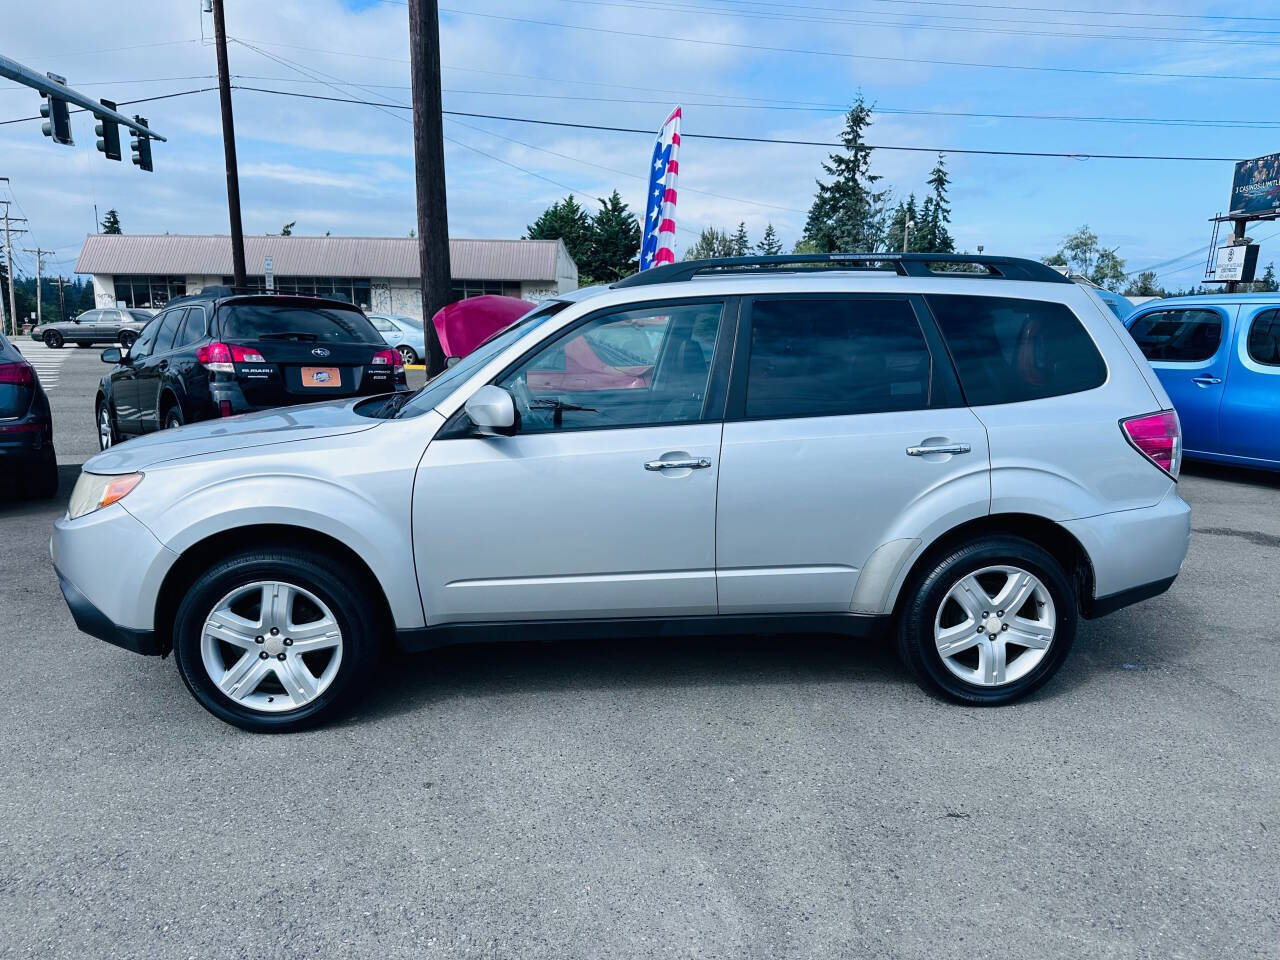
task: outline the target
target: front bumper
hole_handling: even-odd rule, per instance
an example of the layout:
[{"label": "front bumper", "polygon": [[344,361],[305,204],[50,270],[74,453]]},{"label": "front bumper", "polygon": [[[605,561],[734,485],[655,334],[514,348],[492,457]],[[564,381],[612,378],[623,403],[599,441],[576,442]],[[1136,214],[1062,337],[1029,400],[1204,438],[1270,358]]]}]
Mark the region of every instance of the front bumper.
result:
[{"label": "front bumper", "polygon": [[64,516],[56,520],[50,546],[52,561],[68,606],[79,628],[91,635],[139,653],[159,654],[167,647],[167,638],[155,636],[155,612],[160,586],[178,556],[166,547],[118,502],[74,521]]},{"label": "front bumper", "polygon": [[1085,549],[1093,569],[1094,594],[1083,603],[1086,617],[1097,617],[1160,594],[1169,588],[1178,574],[1188,551],[1190,536],[1190,506],[1182,500],[1175,485],[1161,502],[1151,507],[1116,512],[1066,522],[1062,525],[1072,533]]},{"label": "front bumper", "polygon": [[54,566],[63,596],[78,628],[86,634],[143,655],[162,655],[165,651],[152,630],[142,630],[123,627],[113,622]]}]

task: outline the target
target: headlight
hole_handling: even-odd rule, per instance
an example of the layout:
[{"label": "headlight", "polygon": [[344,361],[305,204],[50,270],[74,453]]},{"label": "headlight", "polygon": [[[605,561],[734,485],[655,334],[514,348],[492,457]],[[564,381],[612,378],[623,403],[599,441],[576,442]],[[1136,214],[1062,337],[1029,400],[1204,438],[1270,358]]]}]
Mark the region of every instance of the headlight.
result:
[{"label": "headlight", "polygon": [[74,520],[119,501],[135,488],[143,477],[143,473],[137,473],[118,475],[99,475],[82,472],[73,490],[68,507],[68,518]]}]

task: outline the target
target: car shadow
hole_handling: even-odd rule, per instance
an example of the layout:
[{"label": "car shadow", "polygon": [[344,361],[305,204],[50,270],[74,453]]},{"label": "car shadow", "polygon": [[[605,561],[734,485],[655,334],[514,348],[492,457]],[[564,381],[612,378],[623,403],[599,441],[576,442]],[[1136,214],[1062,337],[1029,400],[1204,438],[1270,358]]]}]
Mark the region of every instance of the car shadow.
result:
[{"label": "car shadow", "polygon": [[1184,460],[1180,470],[1181,474],[1228,482],[1271,487],[1280,490],[1280,471],[1276,471],[1203,461]]},{"label": "car shadow", "polygon": [[21,496],[16,492],[13,484],[0,485],[0,520],[7,518],[36,516],[52,512],[59,514],[65,511],[68,500],[81,471],[80,464],[58,466],[59,484],[57,492],[53,497],[44,499]]}]

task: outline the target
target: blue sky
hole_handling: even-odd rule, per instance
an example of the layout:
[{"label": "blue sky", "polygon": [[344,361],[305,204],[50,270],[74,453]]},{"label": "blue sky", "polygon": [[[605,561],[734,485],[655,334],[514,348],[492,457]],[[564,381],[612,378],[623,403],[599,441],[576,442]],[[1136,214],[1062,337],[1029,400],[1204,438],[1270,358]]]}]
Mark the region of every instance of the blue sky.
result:
[{"label": "blue sky", "polygon": [[[887,145],[978,149],[1251,157],[1280,150],[1280,123],[1271,107],[1280,88],[1280,4],[1252,4],[1253,19],[1205,19],[1239,15],[1241,5],[1071,0],[1068,7],[1109,12],[1041,12],[1044,1],[807,0],[803,3],[703,0],[441,0],[445,107],[462,111],[655,129],[674,103],[684,103],[685,131],[823,141],[836,139],[843,106],[859,91],[879,109],[870,142]],[[1171,286],[1197,281],[1213,216],[1229,198],[1231,164],[951,155],[953,231],[961,247],[1028,256],[1050,254],[1065,233],[1086,222],[1136,270],[1193,252],[1160,273]],[[405,235],[415,223],[409,113],[238,90],[235,105],[246,231],[265,234],[294,219],[297,234]],[[40,246],[56,249],[53,269],[69,272],[94,211],[117,207],[127,232],[226,232],[225,192],[216,93],[202,93],[136,106],[171,143],[156,145],[154,175],[100,157],[85,116],[73,117],[77,146],[59,148],[40,136],[38,123],[0,126],[0,164]],[[569,188],[587,200],[618,188],[634,208],[640,203],[652,137],[467,118],[446,121],[450,231],[454,236],[513,237]],[[239,85],[408,103],[407,7],[388,0],[227,0],[231,66]],[[195,0],[136,0],[105,19],[85,0],[50,0],[6,19],[3,53],[40,70],[53,70],[92,95],[126,100],[213,85],[212,25]],[[772,221],[788,247],[798,238],[826,148],[728,143],[686,138],[681,154],[680,238],[688,243],[702,226],[746,223],[754,239]],[[876,151],[872,165],[896,195],[922,191],[934,154]],[[1273,120],[1271,129],[942,116],[937,113],[1039,114],[1221,121]],[[38,97],[0,83],[0,119],[34,114]],[[1264,263],[1280,248],[1280,226],[1262,225]],[[1123,75],[1090,71],[1241,76],[1247,79]],[[941,60],[1042,68],[1033,70],[902,61]],[[700,42],[651,39],[656,33]]]}]

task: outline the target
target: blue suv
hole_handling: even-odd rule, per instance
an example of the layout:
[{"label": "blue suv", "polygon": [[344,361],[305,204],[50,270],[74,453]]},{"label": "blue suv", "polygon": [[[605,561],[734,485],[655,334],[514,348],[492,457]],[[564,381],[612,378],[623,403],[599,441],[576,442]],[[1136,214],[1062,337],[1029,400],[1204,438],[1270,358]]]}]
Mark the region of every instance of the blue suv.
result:
[{"label": "blue suv", "polygon": [[1124,322],[1136,342],[1151,364],[1173,402],[1181,422],[1185,456],[1280,471],[1280,293],[1180,297],[1150,302],[1135,310]]}]

